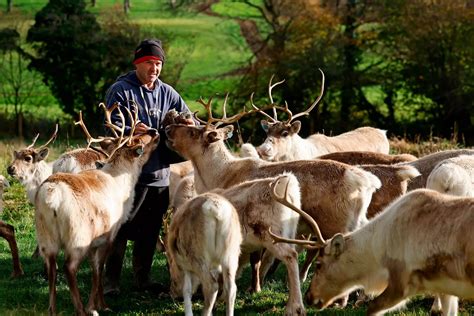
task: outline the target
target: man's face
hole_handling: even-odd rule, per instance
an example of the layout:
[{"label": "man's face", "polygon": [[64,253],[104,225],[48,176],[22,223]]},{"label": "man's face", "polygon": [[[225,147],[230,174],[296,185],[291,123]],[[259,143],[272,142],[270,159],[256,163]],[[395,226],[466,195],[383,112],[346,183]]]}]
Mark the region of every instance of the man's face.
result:
[{"label": "man's face", "polygon": [[154,83],[154,82],[159,76],[161,72],[162,66],[162,61],[158,60],[150,60],[134,65],[136,66],[136,70],[137,76],[142,83],[142,84],[149,85]]}]

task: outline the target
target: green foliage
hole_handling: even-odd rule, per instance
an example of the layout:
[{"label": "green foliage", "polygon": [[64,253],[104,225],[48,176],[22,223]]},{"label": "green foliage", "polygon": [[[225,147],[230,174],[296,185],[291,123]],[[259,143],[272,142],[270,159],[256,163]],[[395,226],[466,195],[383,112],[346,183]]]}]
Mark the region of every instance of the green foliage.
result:
[{"label": "green foliage", "polygon": [[42,73],[45,80],[51,88],[52,92],[58,99],[65,112],[72,115],[82,109],[90,119],[98,116],[97,105],[103,98],[105,89],[117,75],[117,70],[123,69],[125,64],[130,61],[130,54],[125,52],[132,50],[138,41],[138,27],[122,21],[118,18],[107,20],[102,28],[93,14],[86,10],[85,2],[72,0],[52,0],[40,11],[36,14],[35,23],[28,32],[28,41],[32,43],[38,55],[32,57],[31,67]]}]

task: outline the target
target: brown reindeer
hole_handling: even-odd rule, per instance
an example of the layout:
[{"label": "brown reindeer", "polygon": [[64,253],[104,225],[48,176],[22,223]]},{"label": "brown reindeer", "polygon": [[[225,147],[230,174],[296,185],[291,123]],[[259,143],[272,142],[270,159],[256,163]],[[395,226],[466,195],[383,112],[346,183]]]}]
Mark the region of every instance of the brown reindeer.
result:
[{"label": "brown reindeer", "polygon": [[318,225],[310,216],[283,197],[279,197],[283,204],[290,207],[309,222],[315,233],[319,237],[317,241],[291,240],[274,234],[275,241],[299,244],[314,249],[320,249],[318,264],[306,296],[307,303],[324,309],[338,298],[345,296],[356,289],[363,288],[366,292],[376,296],[368,305],[367,315],[379,315],[402,306],[406,299],[417,294],[434,293],[440,295],[441,309],[444,315],[457,315],[457,297],[474,298],[474,277],[472,270],[474,263],[474,249],[471,235],[467,234],[474,223],[474,198],[454,197],[425,189],[417,189],[399,198],[366,225],[356,231],[345,234],[337,234],[327,241],[320,235]]},{"label": "brown reindeer", "polygon": [[[102,278],[103,265],[109,249],[120,227],[128,218],[134,198],[134,187],[143,166],[158,143],[159,136],[156,130],[151,129],[145,134],[133,135],[135,125],[138,121],[136,109],[134,115],[126,108],[132,124],[130,135],[125,137],[125,119],[121,111],[122,127],[108,126],[120,131],[119,139],[114,142],[118,144],[101,169],[86,170],[76,174],[64,173],[56,173],[47,178],[38,189],[35,201],[35,225],[40,254],[44,258],[48,270],[49,292],[49,314],[56,314],[56,259],[59,252],[63,248],[65,259],[65,272],[76,314],[83,315],[107,308],[103,295]],[[92,286],[87,307],[84,309],[79,292],[76,275],[79,265],[87,255],[90,260],[92,271]],[[83,123],[81,114],[79,122],[88,139],[88,143],[103,141],[103,138],[92,138]],[[112,111],[119,106],[115,105],[109,109]]]},{"label": "brown reindeer", "polygon": [[[285,263],[288,273],[289,296],[285,315],[297,315],[305,313],[301,295],[298,273],[297,253],[294,248],[283,244],[275,245],[267,229],[278,232],[286,236],[295,236],[299,216],[272,199],[271,192],[275,190],[279,192],[286,189],[288,197],[296,204],[300,205],[300,188],[297,180],[291,173],[273,178],[251,180],[226,189],[216,189],[197,196],[179,208],[173,218],[168,237],[168,248],[172,257],[181,262],[181,269],[177,269],[176,265],[170,263],[170,271],[172,282],[171,292],[174,296],[183,286],[183,275],[183,270],[188,270],[205,275],[209,273],[208,262],[213,256],[207,255],[211,248],[217,257],[228,261],[227,256],[236,258],[241,250],[243,258],[255,250],[263,247]],[[208,205],[222,205],[220,212],[232,208],[237,216],[237,223],[228,226],[233,228],[223,233],[223,237],[219,238],[219,242],[210,243],[220,232],[217,219],[213,219],[206,222],[200,221],[196,213],[201,214]],[[201,231],[207,231],[206,227],[213,227],[211,237],[200,239]],[[241,243],[237,249],[234,245],[238,239]],[[183,289],[186,303],[186,292],[191,289]],[[219,245],[219,251],[215,251],[215,245]],[[235,277],[235,269],[229,276]],[[224,247],[223,243],[228,243],[229,247]],[[233,236],[239,231],[240,236]],[[228,294],[228,290],[224,289],[224,293]],[[218,258],[213,261],[219,263]]]}]

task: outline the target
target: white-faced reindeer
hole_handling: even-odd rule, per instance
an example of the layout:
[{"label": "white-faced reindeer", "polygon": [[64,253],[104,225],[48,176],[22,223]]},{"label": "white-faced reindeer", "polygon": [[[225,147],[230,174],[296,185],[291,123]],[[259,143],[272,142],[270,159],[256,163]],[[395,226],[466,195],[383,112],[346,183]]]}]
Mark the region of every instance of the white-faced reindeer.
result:
[{"label": "white-faced reindeer", "polygon": [[[135,125],[138,121],[136,109],[134,115],[127,109],[132,128],[129,136],[124,137],[125,127],[125,118],[118,108],[122,122],[121,128],[108,123],[108,126],[120,132],[116,147],[101,169],[86,170],[77,174],[57,173],[50,176],[39,187],[35,201],[35,219],[37,239],[40,252],[47,265],[49,286],[49,312],[56,315],[56,259],[60,250],[64,250],[65,264],[65,271],[76,314],[94,313],[98,310],[106,308],[102,285],[102,270],[108,250],[120,227],[128,218],[134,198],[134,187],[143,166],[158,143],[159,136],[156,130],[151,129],[145,134],[133,135]],[[80,296],[76,276],[80,264],[86,255],[90,259],[92,274],[92,286],[88,303],[85,311]],[[82,114],[79,123],[87,136],[89,145],[93,142],[102,142],[103,138],[95,139],[90,136],[82,120]],[[116,105],[109,110],[117,109]]]},{"label": "white-faced reindeer", "polygon": [[[168,145],[187,159],[191,160],[194,168],[195,188],[197,193],[203,193],[216,188],[228,188],[241,182],[261,178],[274,177],[284,172],[291,172],[296,176],[301,185],[302,201],[302,207],[319,222],[324,236],[331,236],[336,233],[350,231],[367,222],[366,211],[374,191],[381,186],[380,180],[372,174],[356,167],[329,160],[298,161],[292,162],[267,162],[260,159],[235,157],[227,148],[224,141],[231,136],[233,129],[232,125],[219,128],[211,124],[212,122],[231,123],[235,118],[239,118],[243,114],[238,114],[228,119],[217,119],[212,117],[210,105],[211,101],[206,104],[201,100],[206,107],[208,114],[208,120],[204,126],[169,125],[166,129],[168,140]],[[304,225],[299,229],[305,233]]]},{"label": "white-faced reindeer", "polygon": [[38,148],[33,148],[40,134],[37,134],[32,143],[25,148],[13,152],[13,160],[7,168],[8,174],[14,178],[18,179],[23,186],[25,187],[28,199],[33,205],[35,197],[38,188],[45,179],[52,174],[52,164],[45,161],[49,153],[48,145],[55,139],[57,135],[58,125],[56,125],[56,129],[51,138],[43,145]]},{"label": "white-faced reindeer", "polygon": [[[434,293],[441,295],[441,309],[444,315],[457,315],[457,304],[452,304],[452,296],[474,299],[474,254],[473,237],[470,233],[474,224],[474,198],[454,197],[425,189],[418,189],[399,198],[366,225],[355,231],[344,235],[338,233],[326,242],[321,236],[318,241],[291,240],[274,236],[277,242],[287,242],[305,245],[307,247],[320,249],[318,264],[306,296],[307,303],[323,309],[339,298],[359,288],[376,296],[368,305],[367,315],[379,315],[402,306],[407,299],[417,294]],[[293,207],[295,211],[309,221],[318,235],[319,229],[317,223],[301,209]]]},{"label": "white-faced reindeer", "polygon": [[[320,70],[322,74],[321,92],[319,97],[314,101],[308,109],[295,115],[288,109],[288,103],[284,107],[276,106],[273,101],[272,90],[275,86],[282,83],[283,81],[278,82],[274,84],[270,81],[268,91],[270,101],[273,106],[273,117],[261,110],[252,102],[252,107],[270,120],[261,120],[262,126],[267,135],[265,140],[257,149],[258,153],[262,159],[272,161],[280,161],[310,159],[322,155],[333,152],[344,151],[368,151],[379,152],[389,154],[389,142],[386,135],[386,131],[370,127],[361,127],[351,131],[332,137],[317,133],[303,139],[299,134],[301,126],[301,122],[295,119],[301,116],[308,115],[316,106],[322,98],[324,91],[324,84],[325,80],[324,73]],[[276,109],[282,110],[288,114],[287,121],[278,121]]]},{"label": "white-faced reindeer", "polygon": [[[231,235],[226,233],[229,238],[221,238],[220,243],[214,242],[217,219],[210,220],[205,224],[198,224],[204,222],[195,214],[201,214],[206,207],[219,204],[226,208],[232,208],[237,215],[237,224],[239,228],[241,244],[240,250],[235,250],[232,245],[228,250],[235,259],[241,250],[243,257],[247,257],[252,252],[265,248],[285,264],[288,274],[289,297],[286,309],[286,315],[301,315],[305,313],[300,288],[298,272],[298,256],[293,246],[286,244],[274,244],[269,229],[273,232],[277,231],[286,236],[295,236],[297,229],[299,216],[286,207],[275,201],[272,197],[273,190],[281,194],[286,191],[289,199],[296,205],[300,205],[300,187],[296,177],[291,174],[284,174],[276,177],[246,181],[226,189],[216,189],[197,196],[179,208],[173,217],[167,242],[175,261],[181,269],[176,266],[170,265],[170,271],[172,282],[172,294],[176,296],[182,288],[183,280],[183,270],[190,270],[197,273],[205,268],[201,274],[210,273],[206,263],[215,257],[206,255],[210,250],[203,247],[213,248],[218,259],[225,251],[218,249],[214,249],[214,245],[226,242],[234,244],[236,237],[230,239]],[[208,228],[213,230],[212,236],[201,242],[198,236]],[[184,295],[189,295],[189,285],[186,281],[186,274],[184,274],[186,288],[182,290]],[[217,293],[217,284],[214,283],[213,293]],[[204,311],[208,311],[207,298]],[[206,286],[203,282],[204,292],[206,297]],[[230,276],[235,277],[235,270]],[[216,281],[218,276],[213,276]],[[215,259],[216,264],[220,261]],[[196,286],[196,282],[191,282]]]},{"label": "white-faced reindeer", "polygon": [[56,160],[50,163],[46,162],[49,152],[48,145],[55,140],[58,130],[57,124],[55,131],[49,140],[43,145],[37,148],[34,147],[39,134],[37,134],[32,143],[25,148],[19,150],[15,150],[13,154],[13,160],[7,169],[9,175],[19,180],[21,184],[25,187],[28,199],[33,205],[36,193],[40,184],[53,173],[60,172],[77,173],[83,170],[96,169],[95,162],[107,158],[105,151],[109,150],[111,144],[108,140],[104,140],[103,149],[100,149],[92,147],[91,149],[81,148],[70,151],[63,154]]},{"label": "white-faced reindeer", "polygon": [[[6,239],[9,245],[12,257],[13,265],[13,271],[11,277],[15,278],[20,276],[24,274],[19,258],[19,254],[15,236],[15,230],[13,226],[6,223],[0,220],[0,236]],[[0,175],[0,215],[3,210],[3,196],[5,188],[9,187],[9,183],[7,179],[2,175]]]}]

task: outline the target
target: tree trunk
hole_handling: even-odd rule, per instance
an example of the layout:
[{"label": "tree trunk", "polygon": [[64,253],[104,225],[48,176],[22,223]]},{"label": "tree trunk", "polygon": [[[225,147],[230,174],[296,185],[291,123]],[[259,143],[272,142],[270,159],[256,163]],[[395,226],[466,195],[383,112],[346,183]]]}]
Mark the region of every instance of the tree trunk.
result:
[{"label": "tree trunk", "polygon": [[354,43],[355,21],[354,12],[355,5],[353,1],[348,1],[347,6],[347,10],[345,20],[345,27],[344,36],[346,42],[343,49],[344,62],[342,78],[341,105],[341,111],[340,118],[342,122],[348,122],[350,115],[350,108],[352,104],[357,104],[356,95],[354,88],[357,84],[355,70],[357,63],[356,57],[357,53],[357,48]]},{"label": "tree trunk", "polygon": [[12,11],[13,1],[14,0],[7,0],[7,5],[6,12],[9,13]]},{"label": "tree trunk", "polygon": [[94,7],[96,6],[96,0],[91,0],[91,6]]},{"label": "tree trunk", "polygon": [[130,0],[124,0],[124,11],[127,15],[129,13],[131,5]]}]

